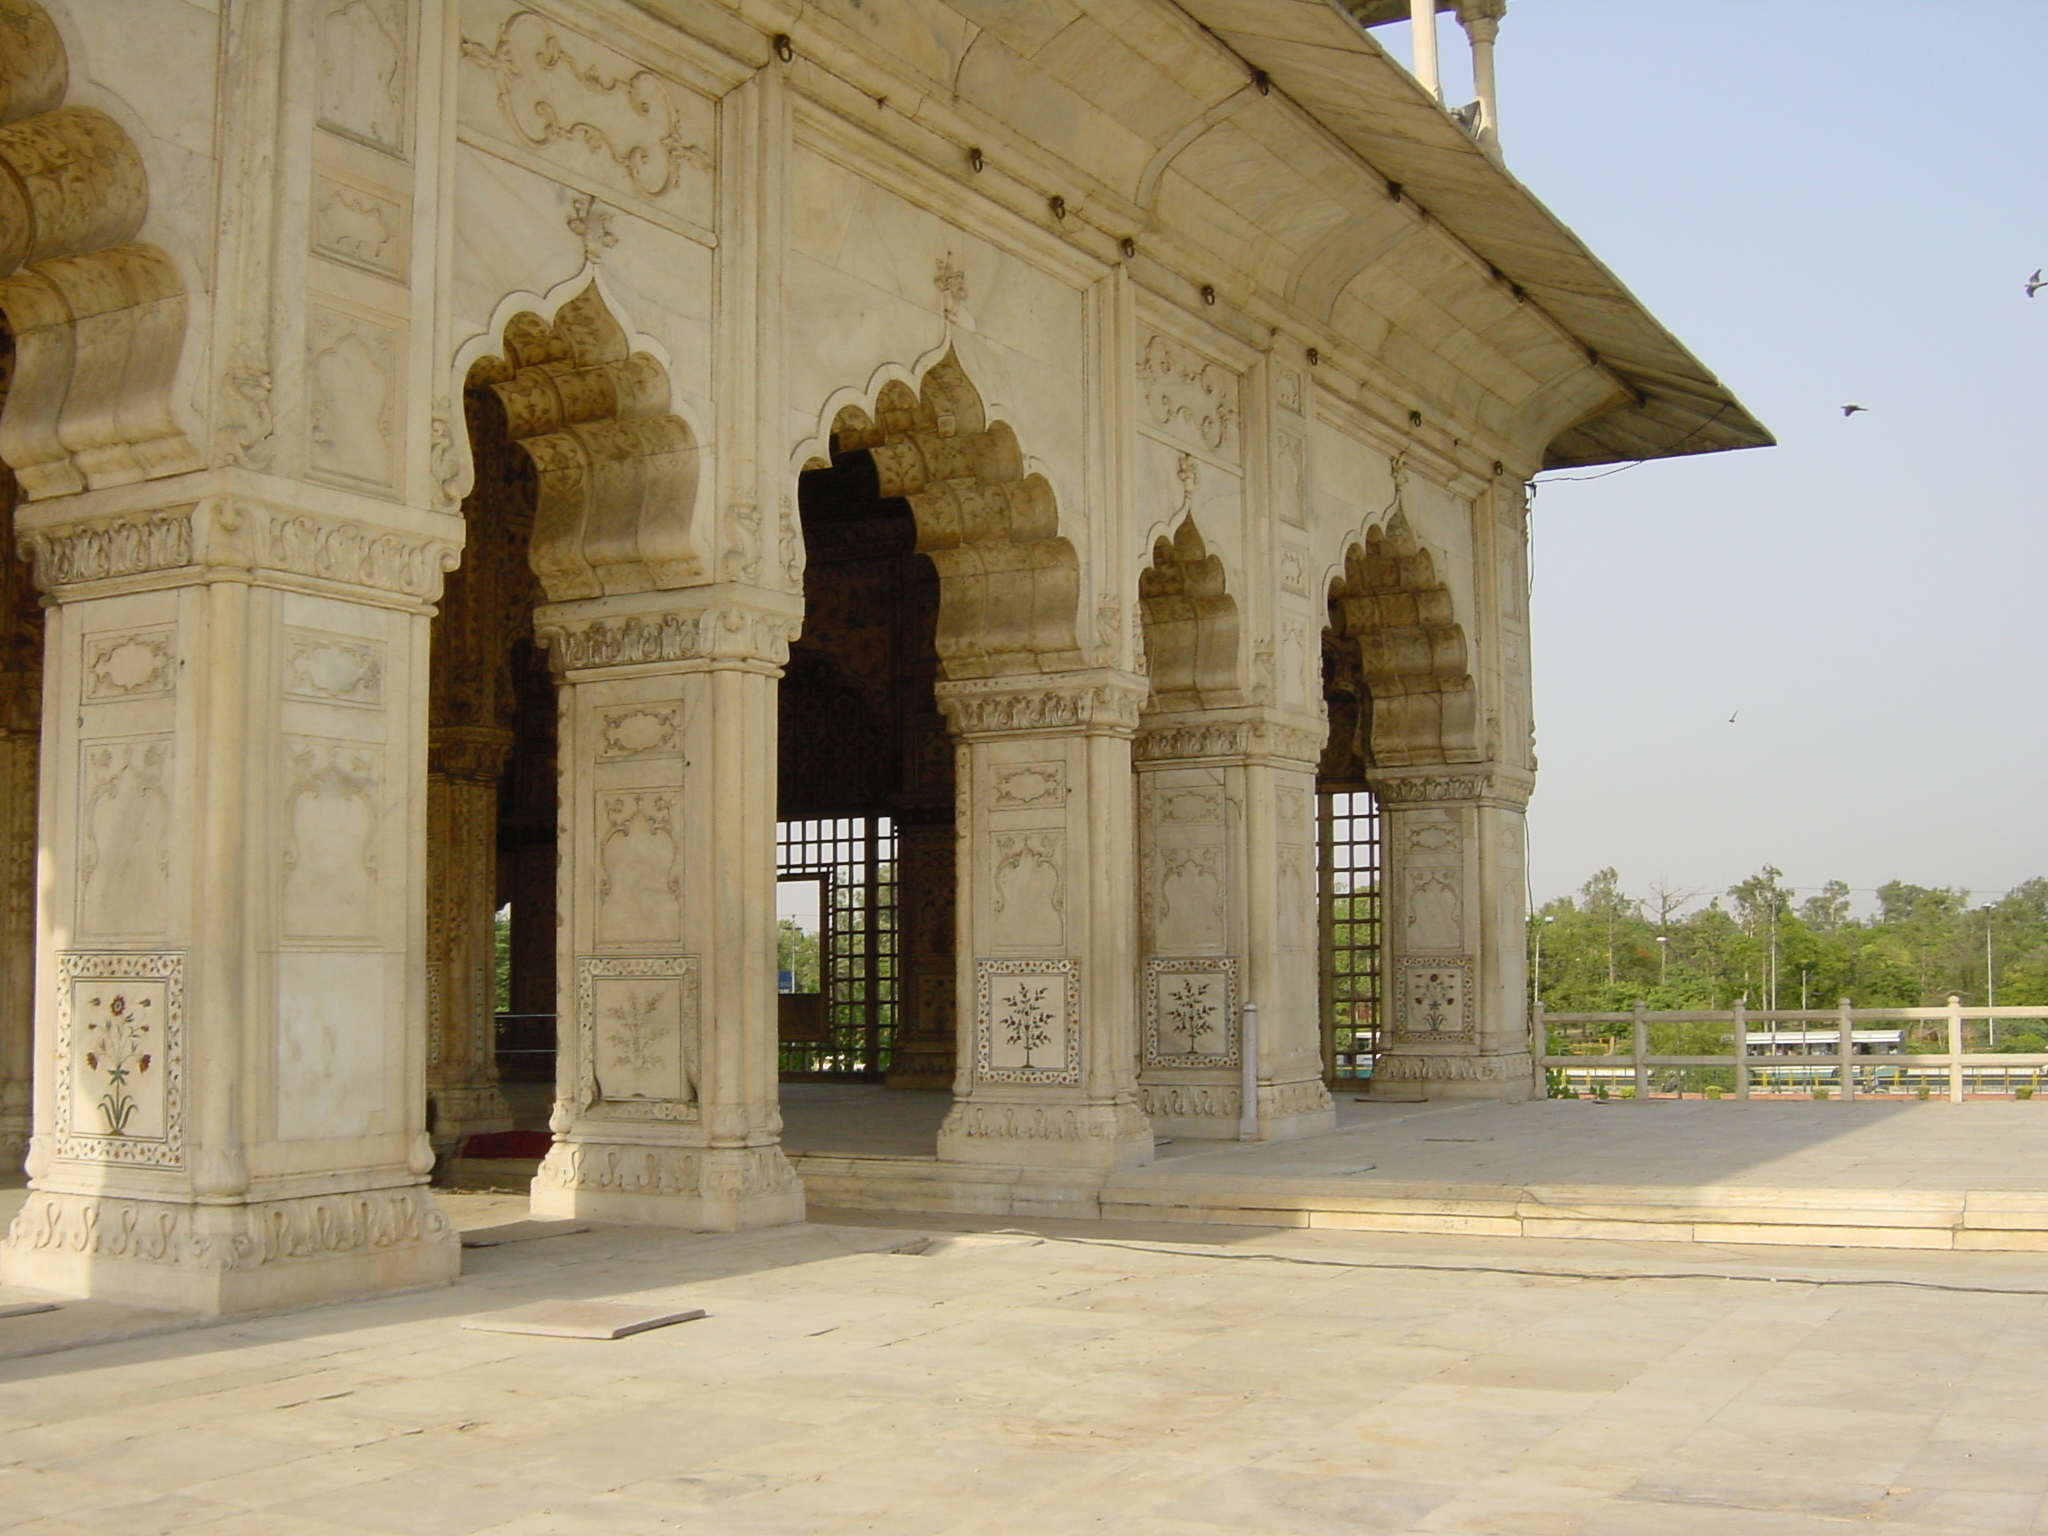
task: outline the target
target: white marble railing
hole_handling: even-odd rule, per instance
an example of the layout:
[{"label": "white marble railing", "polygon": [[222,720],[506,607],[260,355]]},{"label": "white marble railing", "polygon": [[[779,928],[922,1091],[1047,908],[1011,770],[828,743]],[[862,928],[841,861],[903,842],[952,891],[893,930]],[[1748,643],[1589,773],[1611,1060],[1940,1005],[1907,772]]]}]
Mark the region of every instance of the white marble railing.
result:
[{"label": "white marble railing", "polygon": [[[1649,1098],[1676,1070],[1702,1080],[1687,1091],[1717,1098],[1716,1087],[1736,1098],[1751,1098],[1752,1089],[1774,1094],[1807,1091],[1848,1099],[1905,1092],[1927,1097],[1938,1084],[1955,1103],[1971,1092],[2032,1095],[2048,1073],[2048,1053],[1997,1051],[1997,1026],[2008,1021],[2048,1021],[2048,1006],[1967,1006],[1953,996],[1945,1007],[1748,1010],[1652,1011],[1640,1004],[1629,1012],[1551,1013],[1538,1006],[1533,1017],[1540,1094],[1560,1086],[1579,1093],[1622,1090],[1632,1097]],[[1725,1025],[1730,1049],[1706,1054],[1660,1054],[1651,1050],[1651,1030],[1661,1025]],[[1618,1029],[1603,1034],[1604,1052],[1555,1053],[1556,1031],[1590,1026],[1627,1026],[1626,1040]],[[1901,1049],[1917,1026],[1923,1037],[1938,1025],[1939,1051]],[[1985,1023],[1985,1049],[1972,1048],[1967,1026],[1972,1020]],[[1725,1085],[1703,1083],[1709,1071],[1730,1077]]]}]

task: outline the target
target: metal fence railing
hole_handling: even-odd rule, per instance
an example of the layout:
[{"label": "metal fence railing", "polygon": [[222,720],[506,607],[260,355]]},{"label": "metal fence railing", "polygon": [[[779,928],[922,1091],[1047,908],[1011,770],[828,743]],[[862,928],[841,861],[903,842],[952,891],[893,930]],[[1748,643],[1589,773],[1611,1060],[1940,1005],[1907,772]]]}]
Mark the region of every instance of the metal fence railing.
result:
[{"label": "metal fence railing", "polygon": [[1945,1007],[1836,1009],[1653,1011],[1641,1004],[1623,1013],[1533,1013],[1541,1095],[1610,1097],[1933,1097],[1939,1092],[1955,1103],[1974,1096],[2032,1098],[2048,1075],[2048,1050],[2000,1050],[2001,1029],[2011,1044],[2041,1045],[2048,1036],[2048,1007],[1971,1007],[1952,996]]}]

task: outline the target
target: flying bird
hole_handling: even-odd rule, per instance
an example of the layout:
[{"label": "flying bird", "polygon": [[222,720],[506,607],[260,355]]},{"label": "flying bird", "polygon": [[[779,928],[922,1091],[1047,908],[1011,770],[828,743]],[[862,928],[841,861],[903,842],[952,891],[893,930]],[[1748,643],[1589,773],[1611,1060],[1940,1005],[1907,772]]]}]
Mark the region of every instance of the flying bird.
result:
[{"label": "flying bird", "polygon": [[1728,717],[1728,723],[1734,723],[1739,713],[1739,709]]},{"label": "flying bird", "polygon": [[1840,408],[1845,418],[1859,412],[1866,412],[1867,408],[1857,404],[1846,404]]},{"label": "flying bird", "polygon": [[2043,269],[2038,269],[2025,284],[2026,296],[2032,299],[2041,288],[2048,287],[2048,281],[2044,281]]}]

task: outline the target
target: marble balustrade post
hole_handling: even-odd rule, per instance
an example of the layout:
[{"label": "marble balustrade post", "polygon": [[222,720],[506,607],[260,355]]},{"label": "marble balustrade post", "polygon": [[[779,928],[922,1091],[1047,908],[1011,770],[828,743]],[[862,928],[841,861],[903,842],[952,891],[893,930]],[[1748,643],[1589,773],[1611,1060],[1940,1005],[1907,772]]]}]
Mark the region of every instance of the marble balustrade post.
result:
[{"label": "marble balustrade post", "polygon": [[555,1141],[532,1186],[535,1213],[726,1231],[802,1220],[804,1195],[779,1145],[774,901],[777,681],[802,615],[798,596],[724,585],[554,603],[536,611],[536,629],[561,680],[561,852]]},{"label": "marble balustrade post", "polygon": [[1137,1103],[1135,836],[1131,743],[1146,690],[1141,678],[1104,670],[942,682],[936,691],[958,747],[960,1029],[954,1105],[938,1136],[942,1161],[1106,1170],[1150,1161],[1154,1135]]},{"label": "marble balustrade post", "polygon": [[1321,722],[1258,709],[1164,711],[1146,716],[1136,747],[1142,964],[1140,1008],[1140,1100],[1157,1133],[1173,1137],[1236,1139],[1241,1126],[1241,1008],[1248,1001],[1260,1007],[1257,1121],[1260,1139],[1291,1139],[1332,1130],[1335,1110],[1323,1081],[1318,1015],[1314,778]]},{"label": "marble balustrade post", "polygon": [[1533,1070],[1526,989],[1525,813],[1532,775],[1496,763],[1372,771],[1367,781],[1380,806],[1384,862],[1383,977],[1386,1029],[1373,1072],[1371,1092],[1375,1098],[1521,1100],[1530,1096]]}]

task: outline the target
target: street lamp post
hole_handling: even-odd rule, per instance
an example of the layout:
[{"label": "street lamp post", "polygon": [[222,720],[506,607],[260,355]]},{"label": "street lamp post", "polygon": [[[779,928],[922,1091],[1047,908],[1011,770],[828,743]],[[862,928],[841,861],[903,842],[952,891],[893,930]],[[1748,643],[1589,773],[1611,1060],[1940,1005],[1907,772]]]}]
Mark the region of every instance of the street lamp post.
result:
[{"label": "street lamp post", "polygon": [[[1986,990],[1987,1009],[1995,1008],[1995,974],[1993,952],[1993,922],[1995,907],[1989,903],[1980,909],[1985,919],[1984,930]],[[1996,1046],[1996,1017],[1987,1017],[1989,1044],[1993,1050]]]},{"label": "street lamp post", "polygon": [[1665,935],[1659,935],[1656,941],[1659,947],[1659,981],[1660,989],[1664,986],[1667,974],[1669,937]]}]

